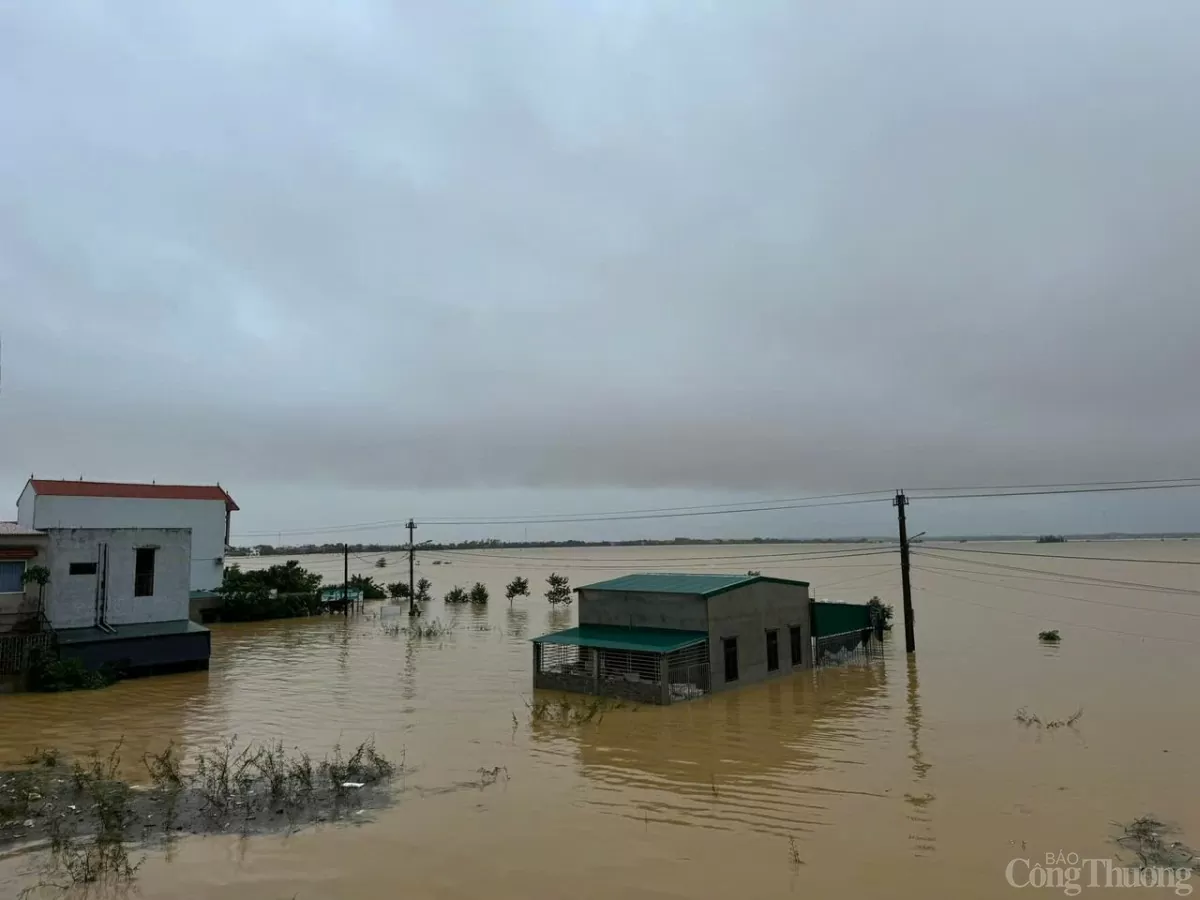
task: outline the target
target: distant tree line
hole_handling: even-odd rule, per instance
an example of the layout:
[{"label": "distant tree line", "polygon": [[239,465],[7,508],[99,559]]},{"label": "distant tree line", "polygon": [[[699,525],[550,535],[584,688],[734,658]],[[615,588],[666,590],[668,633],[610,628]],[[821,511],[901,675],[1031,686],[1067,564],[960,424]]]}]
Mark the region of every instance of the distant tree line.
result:
[{"label": "distant tree line", "polygon": [[[591,547],[632,547],[648,546],[764,544],[808,543],[819,544],[873,543],[892,539],[859,537],[810,539],[753,537],[721,539],[674,538],[661,540],[645,539],[618,541],[590,541],[574,540],[552,541],[502,541],[498,539],[489,539],[443,543],[429,542],[418,546],[419,551],[474,550],[485,549],[541,549]],[[339,554],[343,552],[343,543],[324,543],[320,544],[278,545],[263,544],[230,548],[228,555],[234,557],[250,556],[255,550],[261,555]],[[350,553],[407,552],[408,544],[359,543],[347,546]]]}]

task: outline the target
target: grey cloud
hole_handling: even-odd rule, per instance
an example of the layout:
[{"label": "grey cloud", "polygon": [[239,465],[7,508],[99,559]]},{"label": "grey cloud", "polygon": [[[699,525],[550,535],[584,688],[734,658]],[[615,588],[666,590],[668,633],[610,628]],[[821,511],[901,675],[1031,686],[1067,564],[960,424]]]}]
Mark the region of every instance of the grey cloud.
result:
[{"label": "grey cloud", "polygon": [[136,478],[141,470],[263,486],[266,498],[303,483],[331,493],[314,521],[355,521],[360,488],[394,491],[537,491],[799,492],[930,484],[1189,475],[1200,445],[1193,345],[1200,328],[1198,112],[1200,9],[1190,3],[779,4],[395,4],[361,1],[336,4],[17,4],[0,10],[0,99],[6,111],[6,152],[0,156],[0,280],[4,365],[0,410],[9,478],[38,472]]}]

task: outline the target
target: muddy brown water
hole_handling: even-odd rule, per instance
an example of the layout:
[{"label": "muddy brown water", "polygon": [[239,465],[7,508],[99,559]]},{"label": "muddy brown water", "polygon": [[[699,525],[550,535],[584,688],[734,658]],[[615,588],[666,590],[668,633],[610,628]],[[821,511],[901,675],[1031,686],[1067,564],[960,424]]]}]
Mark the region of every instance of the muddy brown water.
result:
[{"label": "muddy brown water", "polygon": [[[587,548],[454,554],[450,567],[421,563],[438,596],[454,584],[488,583],[494,597],[487,609],[446,608],[434,600],[427,615],[453,627],[443,638],[415,640],[388,634],[376,603],[364,615],[214,627],[210,671],[126,682],[100,692],[0,697],[0,761],[11,761],[40,745],[82,754],[123,738],[129,776],[144,779],[139,756],[172,740],[190,752],[236,734],[243,740],[280,739],[318,754],[374,735],[381,750],[408,765],[398,802],[363,828],[329,827],[287,836],[194,838],[146,855],[137,886],[144,898],[588,898],[776,897],[807,894],[864,897],[1008,897],[1004,869],[1010,858],[1059,852],[1112,857],[1112,823],[1149,812],[1178,824],[1192,844],[1200,842],[1196,746],[1200,731],[1200,603],[1200,566],[1032,558],[979,553],[996,550],[1200,562],[1200,542],[1144,542],[952,545],[915,560],[918,654],[906,660],[899,627],[881,662],[804,673],[670,708],[619,709],[588,725],[569,729],[529,719],[531,636],[573,624],[573,610],[553,610],[538,593],[508,606],[502,586],[517,573],[529,577],[536,593],[552,568],[581,584],[633,570],[742,571],[747,568],[811,580],[815,596],[861,601],[876,593],[900,606],[895,556],[786,559],[769,554],[826,552],[837,548],[808,546]],[[0,897],[36,880],[37,855],[17,854],[0,859]],[[1085,709],[1076,729],[1038,730],[1013,721],[1019,706],[1049,720]],[[352,558],[352,570],[395,581],[408,573],[398,554],[385,570]],[[1128,583],[1063,583],[1001,565]],[[341,559],[314,556],[301,562],[339,580]],[[1035,638],[1042,628],[1059,628],[1063,642],[1047,647]],[[496,767],[509,775],[483,785],[479,771]],[[1176,589],[1171,593],[1148,593],[1145,583]]]}]

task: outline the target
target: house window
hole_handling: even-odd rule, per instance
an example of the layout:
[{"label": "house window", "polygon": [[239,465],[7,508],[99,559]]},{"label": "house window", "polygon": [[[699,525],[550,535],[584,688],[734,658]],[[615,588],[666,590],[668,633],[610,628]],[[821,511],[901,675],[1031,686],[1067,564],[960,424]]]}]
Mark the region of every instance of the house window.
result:
[{"label": "house window", "polygon": [[155,548],[136,548],[135,553],[134,597],[153,596],[154,590]]},{"label": "house window", "polygon": [[97,571],[97,562],[81,562],[69,563],[69,575],[95,575]]},{"label": "house window", "polygon": [[0,566],[0,594],[7,593],[24,593],[25,587],[22,581],[26,565],[25,561],[1,561]]},{"label": "house window", "polygon": [[779,669],[778,630],[767,630],[766,635],[767,669],[773,672]]},{"label": "house window", "polygon": [[739,676],[738,661],[737,638],[724,638],[723,642],[724,670],[724,681],[728,683],[737,681]]},{"label": "house window", "polygon": [[802,627],[798,626],[790,626],[791,660],[793,666],[799,666],[803,664],[804,660],[804,633]]}]

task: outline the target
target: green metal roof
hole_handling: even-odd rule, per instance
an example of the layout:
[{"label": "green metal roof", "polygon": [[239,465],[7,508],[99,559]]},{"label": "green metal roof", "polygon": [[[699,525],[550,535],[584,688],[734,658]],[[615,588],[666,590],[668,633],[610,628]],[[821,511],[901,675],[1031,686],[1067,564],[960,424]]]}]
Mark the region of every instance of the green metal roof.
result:
[{"label": "green metal roof", "polygon": [[808,587],[808,582],[762,576],[705,574],[638,573],[579,587],[575,590],[615,591],[645,593],[662,593],[712,596],[757,582],[781,583]]},{"label": "green metal roof", "polygon": [[584,625],[562,631],[552,633],[533,639],[533,643],[581,646],[603,649],[640,651],[658,653],[668,653],[699,642],[707,642],[708,632],[641,627],[630,627],[599,625]]}]

